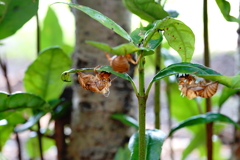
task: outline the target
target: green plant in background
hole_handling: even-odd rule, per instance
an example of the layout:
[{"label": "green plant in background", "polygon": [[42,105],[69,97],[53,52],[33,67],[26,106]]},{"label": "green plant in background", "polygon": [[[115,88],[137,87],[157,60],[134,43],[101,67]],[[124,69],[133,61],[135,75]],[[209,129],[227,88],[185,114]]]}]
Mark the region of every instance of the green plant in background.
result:
[{"label": "green plant in background", "polygon": [[[182,73],[194,74],[195,75],[210,80],[217,81],[222,84],[234,89],[240,89],[240,76],[238,75],[231,77],[224,76],[211,69],[199,64],[190,63],[194,50],[194,44],[195,40],[194,35],[190,28],[180,21],[175,19],[166,17],[166,18],[154,21],[152,25],[148,29],[144,29],[142,36],[138,36],[142,34],[133,34],[128,35],[122,28],[110,19],[97,11],[85,6],[69,3],[61,2],[82,11],[105,26],[111,29],[121,36],[129,41],[129,43],[120,45],[113,48],[106,44],[98,42],[88,41],[86,42],[106,52],[117,55],[125,55],[130,54],[133,52],[137,52],[137,56],[141,58],[138,64],[139,86],[137,87],[132,79],[128,74],[115,72],[110,66],[103,66],[98,68],[97,71],[104,71],[125,79],[129,81],[132,85],[137,98],[138,98],[139,115],[138,132],[133,134],[129,142],[129,148],[131,152],[131,159],[134,160],[136,159],[143,160],[147,159],[156,160],[160,158],[161,151],[161,147],[166,136],[160,129],[148,130],[145,129],[145,122],[146,102],[153,83],[171,75]],[[182,59],[182,63],[175,63],[166,67],[161,70],[154,76],[145,90],[145,78],[144,74],[145,68],[144,66],[145,62],[145,57],[154,54],[154,50],[160,43],[162,39],[161,34],[162,32],[171,47],[177,51]],[[175,131],[183,127],[217,121],[221,121],[226,122],[239,126],[227,116],[217,113],[209,113],[195,116],[182,122],[178,126],[173,128],[169,135],[170,135]],[[94,68],[84,68],[80,69],[72,69],[62,73],[62,81],[69,81],[70,73],[75,73],[88,70],[94,70]],[[133,12],[138,7],[130,5]],[[118,118],[127,121],[127,117]],[[134,4],[131,0],[127,2],[133,5]],[[158,5],[153,1],[153,6]],[[138,11],[135,13],[143,13]],[[134,123],[128,122],[132,125]],[[145,10],[142,7],[141,10]],[[141,29],[138,29],[140,33]]]},{"label": "green plant in background", "polygon": [[[25,93],[12,93],[10,85],[8,85],[8,93],[0,92],[0,120],[6,124],[0,126],[0,151],[12,132],[18,133],[26,130],[30,130],[36,133],[37,137],[31,137],[27,143],[26,148],[31,158],[40,157],[43,159],[43,152],[47,150],[50,147],[54,145],[53,139],[46,138],[53,134],[48,132],[48,130],[43,131],[40,125],[39,121],[46,113],[51,113],[53,119],[64,110],[64,108],[69,106],[69,102],[66,102],[60,98],[64,88],[66,86],[63,82],[59,81],[59,76],[63,70],[69,69],[71,62],[69,57],[72,47],[63,43],[62,31],[57,18],[53,10],[50,7],[44,20],[43,30],[40,30],[39,21],[37,15],[37,28],[39,29],[37,33],[37,44],[36,53],[39,55],[35,61],[34,60],[25,73],[24,80],[23,79],[24,85]],[[0,31],[1,29],[0,39],[6,38],[12,35],[26,23],[31,18],[37,14],[39,1],[38,0],[34,1],[30,0],[24,1],[0,1]],[[9,84],[7,74],[7,66],[1,58],[1,66],[8,84]],[[19,152],[18,159],[22,160],[20,140],[17,140]],[[49,32],[54,33],[55,30],[56,32],[55,36],[49,37]],[[60,45],[64,50],[64,51],[59,47],[54,45]],[[53,27],[51,21],[55,22]],[[42,137],[45,133],[46,137]]]}]

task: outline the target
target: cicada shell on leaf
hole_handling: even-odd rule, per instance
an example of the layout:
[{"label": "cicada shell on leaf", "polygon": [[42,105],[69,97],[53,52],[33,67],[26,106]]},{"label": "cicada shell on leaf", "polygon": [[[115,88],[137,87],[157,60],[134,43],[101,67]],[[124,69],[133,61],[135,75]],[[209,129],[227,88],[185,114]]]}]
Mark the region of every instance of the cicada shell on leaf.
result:
[{"label": "cicada shell on leaf", "polygon": [[108,97],[110,93],[109,87],[111,86],[111,82],[112,80],[110,79],[111,73],[106,72],[104,71],[100,72],[100,73],[95,70],[99,67],[101,66],[98,66],[94,68],[94,72],[97,74],[95,76],[90,74],[85,74],[81,72],[78,72],[78,81],[81,86],[85,89],[94,92],[102,94],[106,97]]},{"label": "cicada shell on leaf", "polygon": [[188,99],[192,99],[196,97],[209,98],[213,96],[216,92],[218,88],[218,83],[217,81],[205,82],[205,80],[199,81],[197,84],[196,79],[194,76],[187,74],[186,75],[178,76],[177,77],[177,78],[179,82],[179,90],[180,90],[182,95],[187,97]]}]

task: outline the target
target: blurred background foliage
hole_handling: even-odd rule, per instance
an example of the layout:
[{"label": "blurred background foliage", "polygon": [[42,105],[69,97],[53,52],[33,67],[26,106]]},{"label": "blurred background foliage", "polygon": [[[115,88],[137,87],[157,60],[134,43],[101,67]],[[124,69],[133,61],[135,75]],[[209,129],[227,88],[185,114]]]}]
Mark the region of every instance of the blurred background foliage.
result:
[{"label": "blurred background foliage", "polygon": [[[0,58],[5,58],[9,69],[8,74],[12,88],[12,92],[19,91],[24,91],[22,84],[23,77],[28,65],[37,58],[37,32],[36,17],[33,17],[14,34],[0,41]],[[239,24],[235,23],[227,22],[222,15],[215,1],[209,1],[209,28],[210,38],[209,36],[211,54],[212,68],[221,73],[228,76],[234,76],[237,72],[237,68],[234,59],[236,57],[237,41],[238,36],[236,32]],[[64,53],[70,57],[74,49],[75,41],[75,23],[74,18],[69,7],[65,5],[50,6],[56,0],[46,1],[40,0],[38,14],[40,25],[40,50],[57,45],[61,47]],[[200,114],[204,111],[202,99],[191,100],[181,97],[174,76],[172,76],[168,79],[166,79],[162,85],[162,100],[163,106],[161,114],[162,120],[162,130],[169,132],[169,122],[168,118],[171,117],[171,124],[173,125],[192,116]],[[201,139],[205,139],[204,125],[198,125],[187,128],[175,133],[170,143],[166,142],[163,147],[163,156],[167,156],[174,151],[175,157],[182,157],[182,159],[200,159],[200,157],[204,160],[206,155],[205,142]],[[179,14],[178,18],[190,27],[196,36],[195,51],[193,58],[193,62],[202,63],[203,45],[202,1],[181,0],[168,0],[165,6],[165,10],[176,10]],[[218,160],[231,158],[231,144],[233,141],[234,128],[224,123],[215,123],[213,140],[214,142],[214,157]],[[218,111],[221,106],[221,112],[227,115],[236,121],[239,119],[237,112],[238,102],[238,97],[233,96],[237,91],[220,86],[217,94],[212,98],[213,110]],[[8,123],[12,123],[10,127],[5,125],[5,121],[0,120],[0,133],[1,135],[0,148],[7,157],[12,155],[9,152],[13,143],[11,140],[13,136],[9,137],[15,125],[25,122],[17,112],[13,115],[18,118],[17,123],[8,119]],[[166,66],[180,61],[175,51],[169,47],[165,40],[162,45],[163,61],[162,65]],[[36,135],[31,131],[30,138],[25,136],[25,146],[29,157],[34,158],[41,156],[35,153],[33,149],[36,145]],[[51,151],[47,152],[49,160],[56,155],[53,139],[43,138],[43,150],[48,151],[49,147]],[[152,100],[150,99],[148,103],[147,116],[147,128],[154,128],[153,121]],[[154,67],[151,63],[156,55],[147,56],[146,64],[147,68],[146,77],[151,77],[154,73]],[[231,4],[231,14],[238,18],[239,12],[239,2],[235,0],[228,0]],[[147,22],[142,20],[136,16],[132,14],[132,31],[141,25],[145,26]],[[120,148],[114,160],[123,160],[130,155],[126,148]],[[8,92],[6,86],[5,79],[1,70],[0,79],[0,90]],[[52,128],[50,123],[45,121],[41,122],[45,129],[44,134],[51,133]],[[27,117],[33,116],[26,110]],[[169,96],[168,92],[168,87],[172,88]],[[171,112],[166,111],[169,106],[171,106]],[[49,120],[49,115],[44,116]],[[26,133],[22,132],[23,138]],[[0,153],[0,160],[2,155]]]}]

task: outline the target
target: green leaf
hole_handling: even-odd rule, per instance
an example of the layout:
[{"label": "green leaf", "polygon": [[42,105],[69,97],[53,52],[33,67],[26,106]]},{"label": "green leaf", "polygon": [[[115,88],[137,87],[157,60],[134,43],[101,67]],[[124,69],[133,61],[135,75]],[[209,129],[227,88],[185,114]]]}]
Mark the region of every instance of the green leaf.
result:
[{"label": "green leaf", "polygon": [[220,108],[226,100],[230,97],[240,91],[238,90],[232,89],[225,86],[224,86],[222,90],[221,95],[219,99],[219,103],[218,104]]},{"label": "green leaf", "polygon": [[167,67],[158,72],[153,78],[151,82],[151,84],[156,81],[168,76],[180,73],[184,73],[193,74],[199,77],[200,77],[213,81],[217,81],[222,84],[230,88],[236,89],[240,89],[240,75],[232,76],[230,77],[221,75],[221,74],[207,67],[200,64],[188,63],[184,62],[186,63],[177,63],[170,65]]},{"label": "green leaf", "polygon": [[[38,153],[39,149],[38,137],[34,136],[36,137],[32,137],[27,140],[26,145],[27,152],[30,158],[36,158],[40,156],[39,151]],[[45,152],[51,147],[55,145],[55,141],[52,139],[44,137],[42,137],[42,142],[43,146],[42,146],[43,148],[43,152]]]},{"label": "green leaf", "polygon": [[134,127],[137,129],[139,128],[138,121],[132,117],[129,116],[121,113],[114,113],[116,114],[112,114],[111,117],[111,118],[116,119],[127,125]]},{"label": "green leaf", "polygon": [[148,55],[150,55],[154,53],[154,50],[152,49],[147,48],[143,47],[137,48],[134,44],[130,43],[124,44],[114,47],[113,48],[108,45],[108,44],[92,41],[86,41],[86,43],[91,45],[104,51],[115,55],[124,55],[133,53],[137,51],[142,51],[140,50],[144,51],[143,56]]},{"label": "green leaf", "polygon": [[[161,154],[161,150],[163,143],[165,139],[165,133],[160,130],[156,129],[151,129],[153,130],[146,130],[145,134],[146,144],[146,160],[159,160]],[[131,137],[129,141],[129,145],[128,146],[131,152],[131,160],[138,160],[138,155],[139,149],[138,151],[139,141],[139,136],[138,132],[135,132]]]},{"label": "green leaf", "polygon": [[22,93],[8,94],[0,92],[0,119],[4,119],[9,115],[16,112],[21,110],[30,108],[31,109],[40,109],[45,111],[49,111],[50,107],[48,103],[40,97],[37,95],[36,95],[29,93]]},{"label": "green leaf", "polygon": [[58,20],[58,18],[54,11],[51,7],[48,7],[48,10],[43,22],[43,28],[41,32],[41,50],[46,48],[49,47],[58,45],[59,46],[65,51],[67,52],[65,53],[70,53],[73,49],[73,48],[69,46],[64,43],[62,29],[60,24]]},{"label": "green leaf", "polygon": [[33,115],[33,116],[29,118],[27,122],[21,125],[16,126],[14,129],[15,132],[22,132],[30,128],[39,121],[41,117],[45,115],[47,112],[41,111],[37,112],[39,113]]},{"label": "green leaf", "polygon": [[12,125],[10,126],[15,126],[21,123],[24,123],[26,121],[26,117],[22,116],[25,115],[25,116],[29,114],[27,112],[32,109],[24,109],[22,110],[15,110],[15,112],[11,113],[9,116],[5,117],[7,121],[7,125],[9,126]]},{"label": "green leaf", "polygon": [[229,2],[225,0],[216,0],[216,2],[222,14],[227,21],[231,22],[235,22],[240,23],[240,19],[234,17],[230,15],[230,13],[231,7]]},{"label": "green leaf", "polygon": [[200,64],[196,64],[192,63],[183,62],[181,63],[177,63],[170,65],[167,67],[158,72],[153,78],[151,82],[151,83],[155,81],[159,80],[167,76],[168,76],[180,73],[184,73],[193,74],[200,77],[203,77],[203,75],[221,75],[221,74],[205,66]]},{"label": "green leaf", "polygon": [[[159,30],[163,30],[164,32],[164,34],[163,34],[171,47],[178,52],[182,59],[182,62],[190,62],[192,58],[194,52],[195,46],[195,36],[191,29],[181,21],[171,18],[165,18],[164,20],[160,20],[156,21],[155,26],[152,30],[151,32],[156,32]],[[151,35],[150,32],[149,35]]]},{"label": "green leaf", "polygon": [[159,19],[162,19],[168,16],[168,14],[159,3],[157,3],[153,0],[123,0],[125,7],[133,13],[140,17],[140,18],[145,20],[149,22],[152,22]]},{"label": "green leaf", "polygon": [[43,28],[41,32],[41,50],[45,48],[57,45],[61,46],[63,43],[63,35],[62,30],[57,17],[55,13],[51,7],[48,7],[48,10],[44,19],[43,24]]},{"label": "green leaf", "polygon": [[[1,138],[0,145],[0,151],[2,151],[2,149],[8,139],[10,138],[11,134],[13,131],[14,126],[10,125],[6,124],[8,125],[1,125],[0,128],[0,140]],[[0,155],[0,160],[2,160],[1,157]]]},{"label": "green leaf", "polygon": [[233,76],[229,76],[215,75],[201,75],[198,77],[200,77],[211,80],[212,81],[217,81],[222,84],[228,87],[234,89],[238,89],[239,91],[240,87],[240,75]]},{"label": "green leaf", "polygon": [[236,128],[240,129],[240,125],[228,117],[222,114],[218,113],[215,113],[209,112],[205,114],[202,114],[194,116],[191,117],[178,124],[177,126],[172,128],[169,134],[170,137],[175,131],[176,131],[184,127],[200,124],[212,122],[218,121],[223,122],[229,123],[233,124]]},{"label": "green leaf", "polygon": [[[147,27],[143,27],[135,29],[130,35],[132,37],[133,41],[135,44],[139,44],[143,42],[141,41],[148,35],[148,31],[152,29],[154,26],[153,24],[149,24]],[[163,39],[162,32],[155,32],[146,46],[151,49],[155,49],[158,45],[159,46]]]},{"label": "green leaf", "polygon": [[70,59],[60,48],[56,47],[52,47],[45,50],[41,52],[35,61],[30,65],[25,73],[24,82],[25,91],[36,94],[40,96],[47,101],[49,100],[58,98],[62,92],[65,86],[63,82],[59,80],[61,72],[69,68],[71,64],[71,60]]},{"label": "green leaf", "polygon": [[133,41],[132,40],[129,34],[120,26],[112,20],[106,16],[95,10],[85,6],[72,3],[62,2],[57,2],[53,4],[59,3],[66,4],[83,12],[88,15],[92,18],[96,20],[103,25],[108,28],[112,30],[124,38],[129,41]]},{"label": "green leaf", "polygon": [[37,13],[39,0],[14,0],[2,0],[0,6],[0,39],[2,39],[12,35],[19,29],[29,20]]}]

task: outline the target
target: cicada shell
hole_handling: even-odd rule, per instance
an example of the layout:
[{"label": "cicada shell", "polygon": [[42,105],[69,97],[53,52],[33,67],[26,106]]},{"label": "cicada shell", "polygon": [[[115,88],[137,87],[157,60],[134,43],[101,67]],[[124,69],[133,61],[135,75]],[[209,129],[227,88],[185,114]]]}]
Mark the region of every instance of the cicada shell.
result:
[{"label": "cicada shell", "polygon": [[110,65],[114,71],[118,72],[123,73],[128,71],[130,67],[128,60],[126,59],[124,55],[119,55],[121,56],[117,56],[110,61]]},{"label": "cicada shell", "polygon": [[185,74],[187,75],[179,76],[177,78],[179,81],[179,90],[180,90],[182,95],[187,97],[188,99],[192,99],[196,97],[210,98],[211,97],[215,94],[218,88],[218,82],[216,81],[214,81],[206,83],[205,80],[199,81],[200,82],[196,83],[196,78],[191,75]]},{"label": "cicada shell", "polygon": [[111,86],[111,82],[112,80],[110,78],[111,73],[105,72],[103,71],[99,73],[96,70],[99,66],[95,68],[94,71],[96,74],[95,76],[90,74],[85,74],[81,72],[77,72],[78,76],[78,80],[80,85],[85,89],[94,92],[102,94],[106,97],[108,97],[110,93],[109,87]]},{"label": "cicada shell", "polygon": [[106,56],[109,61],[110,61],[110,65],[114,71],[121,73],[124,73],[128,71],[130,67],[130,66],[129,62],[133,64],[137,64],[141,56],[141,55],[139,56],[137,61],[134,61],[132,58],[131,54],[121,55],[110,57],[106,52],[105,54]]}]

